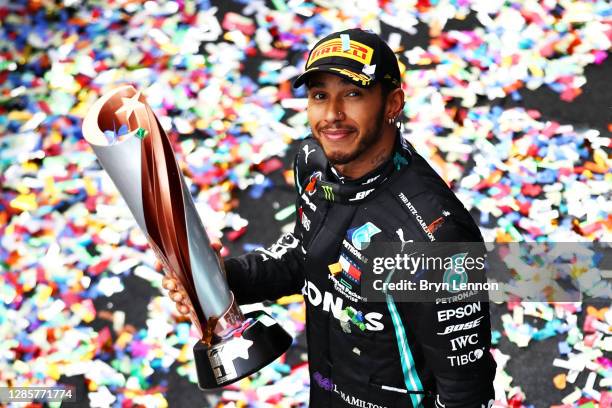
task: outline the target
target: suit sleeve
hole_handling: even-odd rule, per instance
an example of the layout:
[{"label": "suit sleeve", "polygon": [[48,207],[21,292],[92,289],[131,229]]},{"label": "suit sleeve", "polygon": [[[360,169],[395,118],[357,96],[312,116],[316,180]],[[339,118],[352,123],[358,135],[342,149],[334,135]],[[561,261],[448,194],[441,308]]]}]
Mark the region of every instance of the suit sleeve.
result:
[{"label": "suit sleeve", "polygon": [[[305,281],[304,272],[304,264],[305,252],[302,245],[300,226],[296,219],[294,232],[282,235],[273,245],[265,249],[259,249],[247,254],[238,257],[226,259],[224,263],[229,286],[239,304],[247,304],[268,300],[272,301],[284,296],[300,293]],[[299,192],[301,182],[298,178],[297,166],[299,153],[294,160],[294,172],[296,188]]]},{"label": "suit sleeve", "polygon": [[277,299],[283,296],[299,293],[304,283],[304,275],[303,271],[304,255],[301,242],[293,233],[287,233],[280,237],[275,244],[266,249],[260,249],[242,256],[225,260],[225,268],[229,286],[239,304],[245,304]]},{"label": "suit sleeve", "polygon": [[[403,304],[407,319],[412,317],[416,337],[423,351],[426,365],[432,370],[436,385],[436,406],[448,408],[471,407],[488,407],[490,401],[494,400],[493,380],[495,376],[496,364],[490,352],[491,342],[491,331],[489,309],[486,292],[468,297],[453,297],[451,292],[436,293],[436,298],[428,302]],[[476,243],[483,241],[476,225],[468,218],[454,221],[437,237],[439,241],[459,243],[467,242]],[[484,255],[484,244],[456,244],[464,247],[468,256],[473,258]],[[484,270],[480,276],[469,276],[469,280],[483,280]]]}]

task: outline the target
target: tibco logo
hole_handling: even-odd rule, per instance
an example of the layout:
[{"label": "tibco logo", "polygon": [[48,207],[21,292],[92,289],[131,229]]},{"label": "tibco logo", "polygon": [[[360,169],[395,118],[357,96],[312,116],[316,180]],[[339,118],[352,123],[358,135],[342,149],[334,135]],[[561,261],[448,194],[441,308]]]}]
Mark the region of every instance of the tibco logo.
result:
[{"label": "tibco logo", "polygon": [[[344,308],[343,303],[343,298],[334,296],[332,293],[326,291],[322,293],[312,282],[308,281],[307,280],[302,290],[304,296],[312,306],[317,307],[322,306],[323,311],[327,312],[331,311],[333,316],[339,321]],[[366,323],[366,329],[370,331],[380,331],[384,330],[384,324],[379,320],[384,316],[380,313],[376,312],[370,312],[363,315]]]},{"label": "tibco logo", "polygon": [[471,363],[475,362],[483,357],[484,353],[483,349],[478,349],[471,351],[467,354],[456,356],[446,356],[452,366],[462,366]]}]

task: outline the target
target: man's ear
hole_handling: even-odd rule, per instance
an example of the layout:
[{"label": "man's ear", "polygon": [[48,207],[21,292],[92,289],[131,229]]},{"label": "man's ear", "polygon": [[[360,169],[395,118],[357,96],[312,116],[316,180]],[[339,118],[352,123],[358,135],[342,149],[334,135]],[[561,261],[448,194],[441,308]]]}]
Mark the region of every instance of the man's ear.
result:
[{"label": "man's ear", "polygon": [[405,96],[403,91],[401,88],[397,88],[392,90],[387,97],[387,117],[397,118],[402,111],[404,106],[405,100]]}]

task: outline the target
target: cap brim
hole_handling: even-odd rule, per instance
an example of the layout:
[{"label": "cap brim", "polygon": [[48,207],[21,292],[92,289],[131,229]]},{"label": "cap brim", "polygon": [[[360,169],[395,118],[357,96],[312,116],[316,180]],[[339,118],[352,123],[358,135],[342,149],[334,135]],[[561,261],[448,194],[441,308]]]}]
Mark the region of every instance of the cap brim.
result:
[{"label": "cap brim", "polygon": [[335,64],[333,65],[322,65],[308,69],[294,80],[293,84],[293,88],[297,88],[305,84],[308,77],[314,73],[319,72],[323,72],[333,74],[345,79],[347,79],[354,83],[358,86],[364,88],[370,87],[374,84],[374,80],[368,77],[364,74],[356,71],[345,66]]}]

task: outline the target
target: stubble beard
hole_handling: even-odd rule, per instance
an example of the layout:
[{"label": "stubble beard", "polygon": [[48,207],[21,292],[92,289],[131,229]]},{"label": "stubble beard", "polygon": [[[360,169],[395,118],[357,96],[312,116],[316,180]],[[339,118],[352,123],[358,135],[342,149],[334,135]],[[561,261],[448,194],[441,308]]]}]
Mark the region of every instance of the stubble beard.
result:
[{"label": "stubble beard", "polygon": [[323,148],[324,154],[331,165],[345,165],[357,159],[367,150],[374,145],[382,136],[382,128],[384,116],[384,110],[382,107],[376,116],[375,126],[371,131],[366,133],[362,139],[358,143],[357,147],[352,152],[328,152],[323,144],[319,139],[319,143]]}]

